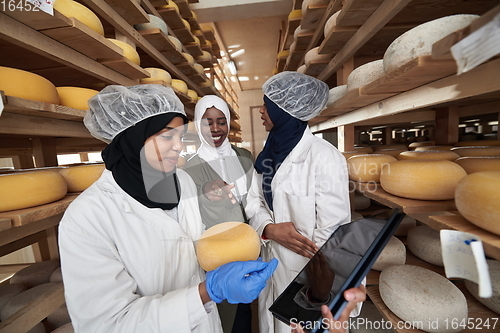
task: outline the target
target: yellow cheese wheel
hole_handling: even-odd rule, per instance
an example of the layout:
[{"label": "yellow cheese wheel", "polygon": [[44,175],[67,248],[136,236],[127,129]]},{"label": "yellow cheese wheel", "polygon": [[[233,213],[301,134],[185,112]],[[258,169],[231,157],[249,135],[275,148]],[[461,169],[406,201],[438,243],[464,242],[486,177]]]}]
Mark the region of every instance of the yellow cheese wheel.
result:
[{"label": "yellow cheese wheel", "polygon": [[380,182],[380,174],[383,167],[384,166],[397,161],[397,159],[389,155],[379,154],[365,154],[353,156],[347,159],[348,171],[350,179],[359,182]]},{"label": "yellow cheese wheel", "polygon": [[446,150],[450,150],[455,146],[444,146],[446,145],[441,146],[437,145],[439,146],[423,146],[415,147],[415,151],[435,150],[443,150],[448,151]]},{"label": "yellow cheese wheel", "polygon": [[402,144],[387,144],[389,145],[385,145],[373,146],[373,149],[376,153],[378,150],[385,149],[393,149],[408,150],[408,148],[406,145]]},{"label": "yellow cheese wheel", "polygon": [[454,161],[459,165],[469,174],[482,171],[500,171],[500,156],[471,156],[469,157],[462,157]]},{"label": "yellow cheese wheel", "polygon": [[463,178],[457,185],[455,195],[455,201],[458,211],[468,220],[479,227],[496,234],[500,236],[500,224],[498,220],[500,215],[500,171],[484,171],[470,174]]},{"label": "yellow cheese wheel", "polygon": [[99,93],[99,91],[91,89],[76,87],[56,87],[60,100],[59,104],[68,107],[76,109],[85,110],[89,110],[88,101],[89,99]]},{"label": "yellow cheese wheel", "polygon": [[3,90],[6,95],[37,101],[54,104],[59,104],[59,97],[55,86],[50,81],[39,75],[27,71],[6,67],[0,67],[0,90]]},{"label": "yellow cheese wheel", "polygon": [[79,21],[85,25],[98,33],[104,37],[104,29],[102,24],[99,18],[90,9],[79,3],[75,1],[69,0],[56,0],[53,8],[62,14],[67,17],[71,17],[75,18]]},{"label": "yellow cheese wheel", "polygon": [[210,61],[212,59],[212,55],[207,51],[202,51],[202,55],[197,57],[196,59],[199,61]]},{"label": "yellow cheese wheel", "polygon": [[374,152],[373,148],[369,147],[355,146],[354,149],[354,151],[361,153],[368,154],[370,154]]},{"label": "yellow cheese wheel", "polygon": [[182,54],[186,60],[190,65],[194,65],[194,59],[192,55],[188,53],[182,52]]},{"label": "yellow cheese wheel", "polygon": [[213,270],[224,264],[235,261],[257,260],[260,252],[260,240],[258,234],[250,225],[240,222],[225,222],[216,225],[210,228],[203,233],[201,237],[196,243],[197,258],[200,265],[204,270],[208,271]]},{"label": "yellow cheese wheel", "polygon": [[96,164],[92,165],[84,165],[72,166],[64,168],[59,171],[64,178],[67,184],[68,192],[79,192],[83,191],[95,182],[101,175],[105,168],[104,164]]},{"label": "yellow cheese wheel", "polygon": [[66,182],[62,176],[57,172],[46,170],[39,171],[15,173],[0,175],[0,206],[0,212],[22,209],[45,204],[56,201],[64,197],[67,192],[67,187]]},{"label": "yellow cheese wheel", "polygon": [[173,1],[168,1],[168,3],[169,4],[158,7],[160,9],[164,9],[173,8],[176,12],[180,13],[178,5],[172,0]]},{"label": "yellow cheese wheel", "polygon": [[148,14],[149,18],[149,22],[138,24],[133,27],[137,30],[143,30],[159,28],[165,35],[168,35],[168,27],[164,20],[159,17],[156,16],[151,14]]},{"label": "yellow cheese wheel", "polygon": [[397,158],[398,155],[403,152],[408,151],[405,149],[380,149],[375,151],[376,154],[383,154],[392,156]]},{"label": "yellow cheese wheel", "polygon": [[290,12],[288,16],[288,20],[292,20],[297,19],[302,17],[302,10],[300,9],[295,9]]},{"label": "yellow cheese wheel", "polygon": [[199,74],[203,75],[205,74],[204,69],[204,68],[201,64],[197,63],[195,63],[194,62],[193,67]]},{"label": "yellow cheese wheel", "polygon": [[198,94],[194,90],[188,89],[187,95],[190,97],[193,102],[196,102],[198,98]]},{"label": "yellow cheese wheel", "polygon": [[213,85],[212,81],[208,80],[202,83],[198,83],[196,84],[200,87],[212,87]]},{"label": "yellow cheese wheel", "polygon": [[116,40],[117,39],[108,38],[108,40],[112,42],[116,45],[120,47],[124,52],[124,57],[128,59],[132,62],[138,65],[140,65],[140,57],[138,53],[135,48],[130,45],[129,44],[122,41]]},{"label": "yellow cheese wheel", "polygon": [[191,30],[191,27],[188,21],[184,19],[182,19],[182,21],[186,29]]},{"label": "yellow cheese wheel", "polygon": [[459,147],[464,146],[500,146],[500,140],[476,140],[472,141],[464,141],[456,143],[455,146]]},{"label": "yellow cheese wheel", "polygon": [[459,155],[451,151],[433,150],[425,150],[423,151],[405,151],[400,153],[397,157],[398,160],[425,159],[428,160],[445,160],[454,161],[460,157]]},{"label": "yellow cheese wheel", "polygon": [[453,199],[456,185],[466,174],[465,170],[455,163],[447,160],[405,160],[392,163],[383,167],[380,177],[380,183],[383,189],[387,192],[394,195],[411,199],[426,200],[446,200]]},{"label": "yellow cheese wheel", "polygon": [[182,44],[179,39],[173,36],[168,36],[168,39],[171,41],[175,48],[178,52],[182,52]]},{"label": "yellow cheese wheel", "polygon": [[172,84],[171,82],[172,87],[176,89],[180,92],[186,94],[187,94],[188,90],[188,87],[186,83],[182,80],[176,79],[172,79]]},{"label": "yellow cheese wheel", "polygon": [[347,152],[342,152],[342,155],[347,159],[348,159],[353,156],[362,155],[366,153],[355,151],[345,151]]},{"label": "yellow cheese wheel", "polygon": [[450,150],[454,152],[456,153],[462,157],[471,156],[500,156],[500,146],[466,146],[462,147],[455,147]]},{"label": "yellow cheese wheel", "polygon": [[144,78],[140,79],[140,84],[144,84],[157,81],[162,81],[166,83],[164,84],[171,85],[172,80],[171,76],[166,70],[159,68],[150,67],[146,68],[143,68],[150,74],[150,78]]},{"label": "yellow cheese wheel", "polygon": [[199,46],[201,45],[200,39],[196,36],[193,36],[194,40],[194,43]]},{"label": "yellow cheese wheel", "polygon": [[280,51],[277,56],[278,59],[285,59],[289,56],[290,52],[289,50],[282,50],[284,51]]},{"label": "yellow cheese wheel", "polygon": [[433,141],[416,141],[418,142],[413,142],[408,145],[409,148],[414,148],[424,146],[434,146],[435,144],[435,142]]}]

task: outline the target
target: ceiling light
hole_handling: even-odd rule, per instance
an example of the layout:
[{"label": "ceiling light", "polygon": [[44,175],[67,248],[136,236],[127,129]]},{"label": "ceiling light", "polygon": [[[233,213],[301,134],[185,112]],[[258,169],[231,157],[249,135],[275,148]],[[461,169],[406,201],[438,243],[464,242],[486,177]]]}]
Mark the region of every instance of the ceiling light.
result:
[{"label": "ceiling light", "polygon": [[236,75],[237,73],[237,71],[234,61],[230,60],[227,64],[228,67],[230,72],[232,75]]},{"label": "ceiling light", "polygon": [[240,76],[238,77],[239,81],[249,81],[249,77],[245,76]]},{"label": "ceiling light", "polygon": [[245,54],[245,49],[241,49],[237,51],[236,51],[231,54],[232,57],[236,57],[243,54],[244,52]]}]

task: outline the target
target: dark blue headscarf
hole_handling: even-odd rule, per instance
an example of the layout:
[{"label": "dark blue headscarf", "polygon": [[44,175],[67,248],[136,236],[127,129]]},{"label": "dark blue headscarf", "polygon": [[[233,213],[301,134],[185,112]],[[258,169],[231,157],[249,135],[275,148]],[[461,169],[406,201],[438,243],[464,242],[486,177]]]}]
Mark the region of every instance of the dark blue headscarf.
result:
[{"label": "dark blue headscarf", "polygon": [[270,118],[274,125],[269,134],[262,152],[258,156],[255,163],[255,168],[258,173],[263,175],[262,186],[265,199],[271,210],[273,210],[273,199],[271,187],[271,183],[274,176],[281,164],[301,139],[307,126],[307,122],[298,119],[292,116],[288,113],[280,108],[266,96],[264,96],[264,103]]}]

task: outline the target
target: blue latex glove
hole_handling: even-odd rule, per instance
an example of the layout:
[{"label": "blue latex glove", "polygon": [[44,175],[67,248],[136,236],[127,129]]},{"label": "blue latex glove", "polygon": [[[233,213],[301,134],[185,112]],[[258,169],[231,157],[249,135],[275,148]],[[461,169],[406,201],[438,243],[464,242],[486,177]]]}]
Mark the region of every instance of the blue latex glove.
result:
[{"label": "blue latex glove", "polygon": [[270,277],[278,265],[278,259],[272,259],[269,263],[262,261],[238,261],[225,264],[212,271],[208,271],[206,275],[206,288],[210,297],[214,302],[219,303],[226,299],[230,303],[234,304],[241,303],[250,303],[257,298],[259,294],[266,286],[266,282]]}]

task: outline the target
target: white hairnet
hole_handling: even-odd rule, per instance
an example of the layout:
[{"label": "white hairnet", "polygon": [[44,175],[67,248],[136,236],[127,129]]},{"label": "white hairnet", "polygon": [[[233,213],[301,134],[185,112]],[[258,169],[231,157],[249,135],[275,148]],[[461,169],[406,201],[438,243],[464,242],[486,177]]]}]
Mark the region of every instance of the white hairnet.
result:
[{"label": "white hairnet", "polygon": [[174,112],[185,115],[184,106],[171,88],[156,84],[143,84],[129,87],[117,85],[111,85],[106,87],[88,101],[89,106],[89,110],[84,118],[84,123],[87,128],[94,137],[105,142],[110,143],[117,134],[146,118],[164,113]]},{"label": "white hairnet", "polygon": [[325,108],[328,97],[329,88],[327,84],[311,76],[293,71],[286,71],[277,74],[268,79],[263,86],[264,95],[286,112],[298,119],[305,121],[309,120],[315,117]]}]

